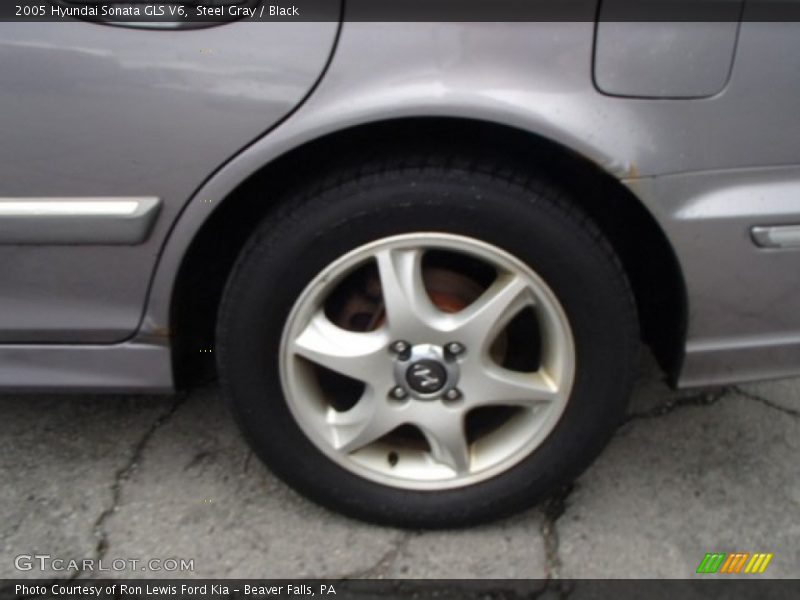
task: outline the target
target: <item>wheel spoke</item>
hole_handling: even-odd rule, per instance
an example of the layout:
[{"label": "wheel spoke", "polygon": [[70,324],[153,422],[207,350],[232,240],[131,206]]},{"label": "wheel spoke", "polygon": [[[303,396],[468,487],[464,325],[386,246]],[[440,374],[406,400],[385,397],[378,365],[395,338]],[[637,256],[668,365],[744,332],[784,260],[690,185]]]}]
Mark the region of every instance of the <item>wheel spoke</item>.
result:
[{"label": "wheel spoke", "polygon": [[489,365],[471,374],[467,374],[463,383],[466,396],[471,406],[511,406],[532,407],[545,403],[555,402],[561,399],[562,395],[561,391],[545,371],[541,370],[533,373],[524,373],[512,371],[495,365]]},{"label": "wheel spoke", "polygon": [[376,398],[374,390],[366,390],[364,394],[354,407],[347,411],[342,413],[330,410],[328,418],[328,422],[333,431],[334,437],[334,447],[338,450],[349,454],[369,445],[393,430],[401,424],[394,410]]},{"label": "wheel spoke", "polygon": [[524,279],[514,275],[501,275],[477,300],[457,315],[457,325],[453,335],[469,347],[478,348],[486,350],[505,326],[525,307],[533,304],[534,300]]},{"label": "wheel spoke", "polygon": [[471,460],[469,448],[464,429],[463,415],[459,413],[442,413],[435,419],[429,419],[426,423],[418,425],[430,446],[432,458],[437,462],[445,465],[460,475],[468,473],[470,469]]},{"label": "wheel spoke", "polygon": [[330,321],[321,309],[296,339],[293,348],[295,353],[314,363],[341,374],[363,382],[372,382],[378,374],[388,371],[390,363],[387,347],[389,341],[387,333],[383,330],[363,333],[344,330]]},{"label": "wheel spoke", "polygon": [[389,328],[395,337],[411,339],[423,337],[429,332],[431,322],[438,312],[430,300],[425,287],[422,272],[422,264],[423,250],[416,249],[385,249],[376,254],[383,299]]}]

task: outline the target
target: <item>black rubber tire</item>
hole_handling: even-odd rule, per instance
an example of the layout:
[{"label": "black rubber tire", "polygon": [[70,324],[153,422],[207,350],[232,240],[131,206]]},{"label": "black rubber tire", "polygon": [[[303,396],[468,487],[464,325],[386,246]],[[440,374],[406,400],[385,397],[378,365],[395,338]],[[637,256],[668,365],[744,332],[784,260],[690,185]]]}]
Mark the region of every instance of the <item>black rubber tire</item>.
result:
[{"label": "black rubber tire", "polygon": [[[490,164],[458,164],[450,159],[405,159],[338,175],[294,193],[259,225],[239,257],[226,287],[218,318],[217,353],[223,393],[240,426],[256,453],[278,476],[306,496],[337,511],[369,521],[408,527],[454,527],[495,519],[533,505],[554,490],[572,481],[600,452],[623,417],[636,369],[639,341],[636,311],[626,276],[608,241],[565,192],[540,177],[523,177],[509,169]],[[365,480],[338,466],[317,449],[298,427],[282,395],[278,364],[280,337],[289,312],[306,285],[328,264],[356,247],[384,237],[418,231],[439,231],[475,237],[508,251],[531,266],[555,292],[571,323],[576,347],[577,373],[568,406],[554,430],[537,450],[515,466],[492,479],[466,487],[436,492],[400,490]]]}]

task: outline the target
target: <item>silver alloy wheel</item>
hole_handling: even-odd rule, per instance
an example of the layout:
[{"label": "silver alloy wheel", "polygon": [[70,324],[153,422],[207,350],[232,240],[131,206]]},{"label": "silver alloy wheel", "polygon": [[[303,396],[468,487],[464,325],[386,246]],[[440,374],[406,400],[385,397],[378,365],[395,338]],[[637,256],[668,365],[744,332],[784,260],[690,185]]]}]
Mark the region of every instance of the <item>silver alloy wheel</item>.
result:
[{"label": "silver alloy wheel", "polygon": [[[465,486],[494,477],[514,466],[537,449],[557,424],[569,400],[575,372],[575,351],[572,333],[564,310],[546,283],[525,264],[499,248],[471,238],[441,233],[416,233],[385,238],[353,250],[327,267],[308,285],[292,309],[283,332],[279,357],[282,389],[293,416],[308,438],[329,458],[354,474],[384,485],[411,490],[442,490]],[[443,251],[476,259],[492,267],[497,275],[475,301],[456,313],[440,310],[431,300],[423,278],[423,256],[430,251]],[[386,319],[371,331],[349,331],[334,323],[326,312],[325,302],[347,276],[370,262],[376,265]],[[534,312],[540,333],[538,368],[530,373],[512,370],[498,364],[490,349],[512,320],[525,308]],[[315,365],[364,384],[357,401],[346,410],[336,410],[320,384]],[[508,420],[471,440],[465,431],[465,419],[471,411],[485,407],[512,407]],[[397,445],[387,437],[402,426],[414,426],[424,439],[426,447]]]}]

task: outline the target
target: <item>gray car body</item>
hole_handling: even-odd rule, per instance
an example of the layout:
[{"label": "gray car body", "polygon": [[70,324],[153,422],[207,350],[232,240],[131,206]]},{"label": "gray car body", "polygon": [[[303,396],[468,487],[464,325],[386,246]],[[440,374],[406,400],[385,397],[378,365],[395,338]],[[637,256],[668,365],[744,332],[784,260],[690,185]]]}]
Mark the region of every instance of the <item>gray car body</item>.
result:
[{"label": "gray car body", "polygon": [[129,227],[119,219],[70,221],[62,216],[16,220],[0,213],[0,388],[20,390],[165,392],[174,389],[176,283],[193,241],[246,180],[275,161],[322,138],[370,124],[421,117],[497,124],[555,143],[599,167],[630,192],[657,223],[674,252],[686,292],[686,319],[673,378],[682,387],[800,374],[800,249],[758,246],[752,228],[800,224],[800,74],[793,58],[800,53],[800,28],[795,24],[745,22],[616,24],[574,23],[330,23],[233,23],[209,29],[171,32],[115,28],[93,23],[0,24],[0,132],[0,203],[30,199],[157,198],[160,206]]}]

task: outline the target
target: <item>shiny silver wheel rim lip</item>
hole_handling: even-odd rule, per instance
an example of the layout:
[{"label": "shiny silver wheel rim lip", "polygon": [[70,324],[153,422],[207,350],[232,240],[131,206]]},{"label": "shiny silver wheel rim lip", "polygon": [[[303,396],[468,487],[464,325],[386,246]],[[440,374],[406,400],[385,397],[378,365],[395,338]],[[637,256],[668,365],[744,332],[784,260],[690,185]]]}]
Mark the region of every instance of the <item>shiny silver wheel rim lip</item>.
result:
[{"label": "shiny silver wheel rim lip", "polygon": [[[376,241],[351,251],[328,266],[309,283],[293,307],[285,325],[280,346],[279,364],[282,389],[289,408],[301,430],[321,452],[341,467],[370,481],[401,489],[436,491],[457,488],[487,480],[512,468],[536,450],[556,426],[569,401],[576,367],[573,335],[564,310],[549,286],[531,268],[500,248],[468,237],[433,232],[398,235]],[[537,373],[511,377],[506,369],[499,369],[488,356],[488,342],[474,343],[461,363],[461,386],[466,388],[464,403],[450,409],[456,423],[467,411],[482,405],[523,406],[523,410],[498,430],[463,449],[449,432],[453,429],[440,402],[407,401],[399,418],[423,430],[435,452],[401,454],[395,466],[385,459],[392,449],[377,442],[353,449],[347,445],[352,430],[370,429],[364,424],[372,418],[357,419],[355,414],[345,419],[330,409],[309,375],[304,357],[330,369],[329,359],[353,376],[368,372],[364,397],[358,402],[363,414],[377,415],[383,401],[397,409],[386,397],[392,382],[393,364],[389,346],[393,340],[417,337],[412,343],[445,344],[459,335],[452,316],[431,313],[428,297],[409,293],[405,299],[409,315],[416,310],[437,326],[424,332],[412,317],[406,326],[400,316],[404,310],[387,310],[387,323],[380,330],[366,334],[344,332],[345,336],[325,325],[317,327],[322,302],[348,272],[370,260],[377,260],[383,286],[385,273],[413,271],[406,263],[417,261],[416,254],[435,249],[464,253],[490,263],[503,275],[497,291],[497,303],[519,290],[519,301],[524,307],[532,303],[542,329],[542,367]],[[358,359],[317,351],[330,335],[345,354],[359,352]],[[494,326],[502,328],[514,310],[513,303]],[[474,304],[487,300],[484,312],[489,314],[492,287]],[[469,333],[487,328],[473,315],[475,323]],[[385,375],[373,366],[382,364],[381,352],[385,357]],[[509,403],[505,396],[518,388],[512,395],[521,397]],[[433,422],[438,433],[424,431]],[[350,337],[370,335],[368,345],[363,339]],[[502,397],[490,402],[490,392]],[[522,397],[529,388],[533,391],[528,399]]]}]

